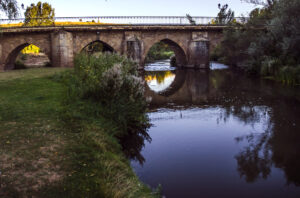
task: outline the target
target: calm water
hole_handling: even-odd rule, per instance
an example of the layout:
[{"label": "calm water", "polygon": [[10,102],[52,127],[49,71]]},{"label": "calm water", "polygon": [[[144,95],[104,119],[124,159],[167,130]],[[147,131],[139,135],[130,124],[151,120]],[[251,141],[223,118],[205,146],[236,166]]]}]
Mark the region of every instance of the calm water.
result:
[{"label": "calm water", "polygon": [[147,66],[145,74],[147,99],[150,111],[149,116],[153,125],[149,131],[150,138],[146,140],[139,138],[132,138],[130,142],[131,146],[132,167],[143,182],[154,188],[161,184],[163,194],[168,198],[218,198],[222,197],[239,198],[253,197],[266,198],[300,198],[300,88],[291,88],[269,81],[258,79],[251,79],[239,74],[230,71],[223,65],[213,63],[210,72],[198,70],[176,70],[169,68],[167,63],[162,62]]}]

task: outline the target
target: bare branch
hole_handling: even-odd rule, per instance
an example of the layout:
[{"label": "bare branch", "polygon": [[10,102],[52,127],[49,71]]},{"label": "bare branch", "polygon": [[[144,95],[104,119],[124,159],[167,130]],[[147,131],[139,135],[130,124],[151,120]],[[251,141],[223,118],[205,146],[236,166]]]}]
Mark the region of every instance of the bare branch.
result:
[{"label": "bare branch", "polygon": [[18,16],[18,12],[19,10],[17,5],[17,1],[15,0],[0,0],[0,11],[4,12],[9,18],[14,18]]},{"label": "bare branch", "polygon": [[257,5],[266,6],[272,6],[274,4],[275,0],[242,0],[240,1],[244,2]]}]

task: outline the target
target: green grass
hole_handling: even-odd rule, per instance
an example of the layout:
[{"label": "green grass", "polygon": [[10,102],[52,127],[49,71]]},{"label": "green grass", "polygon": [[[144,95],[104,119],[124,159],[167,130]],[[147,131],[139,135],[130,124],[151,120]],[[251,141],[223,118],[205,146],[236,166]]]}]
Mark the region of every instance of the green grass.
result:
[{"label": "green grass", "polygon": [[66,69],[52,68],[40,68],[0,73],[0,186],[0,197],[127,197],[156,197],[149,188],[140,182],[130,166],[129,161],[124,155],[118,142],[110,133],[116,126],[108,125],[103,128],[84,121],[79,124],[80,128],[75,131],[61,120],[61,113],[64,108],[62,104],[67,88],[64,84],[59,82],[53,77],[55,73],[62,72]]},{"label": "green grass", "polygon": [[28,79],[39,78],[53,75],[53,74],[68,70],[70,70],[66,68],[37,68],[33,69],[18,70],[14,70],[7,72],[0,72],[0,83],[18,79],[26,80]]}]

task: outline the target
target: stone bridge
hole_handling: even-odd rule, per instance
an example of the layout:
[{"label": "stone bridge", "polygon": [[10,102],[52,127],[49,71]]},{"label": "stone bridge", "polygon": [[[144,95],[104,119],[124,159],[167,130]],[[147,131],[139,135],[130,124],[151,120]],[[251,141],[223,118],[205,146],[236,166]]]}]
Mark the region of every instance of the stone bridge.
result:
[{"label": "stone bridge", "polygon": [[180,26],[162,26],[156,25],[148,26],[144,25],[140,26],[135,26],[126,25],[122,26],[99,26],[55,27],[29,27],[9,28],[3,29],[0,38],[0,71],[12,69],[14,68],[15,61],[20,51],[25,47],[31,44],[38,46],[49,58],[53,66],[58,67],[74,67],[73,59],[75,55],[81,52],[83,48],[96,41],[100,41],[114,52],[131,58],[139,64],[140,68],[143,68],[148,51],[154,44],[161,41],[169,45],[175,53],[178,66],[194,68],[208,68],[209,64],[209,51],[221,40],[223,27],[221,26],[192,26],[188,25]]}]

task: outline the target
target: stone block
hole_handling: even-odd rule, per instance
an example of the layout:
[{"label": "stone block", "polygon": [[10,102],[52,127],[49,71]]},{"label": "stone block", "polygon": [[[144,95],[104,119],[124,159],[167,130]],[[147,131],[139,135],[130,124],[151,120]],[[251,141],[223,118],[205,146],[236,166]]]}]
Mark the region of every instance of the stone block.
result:
[{"label": "stone block", "polygon": [[51,34],[52,61],[52,64],[57,67],[73,67],[74,65],[73,61],[74,57],[73,42],[73,37],[72,33],[64,31],[60,31]]}]

